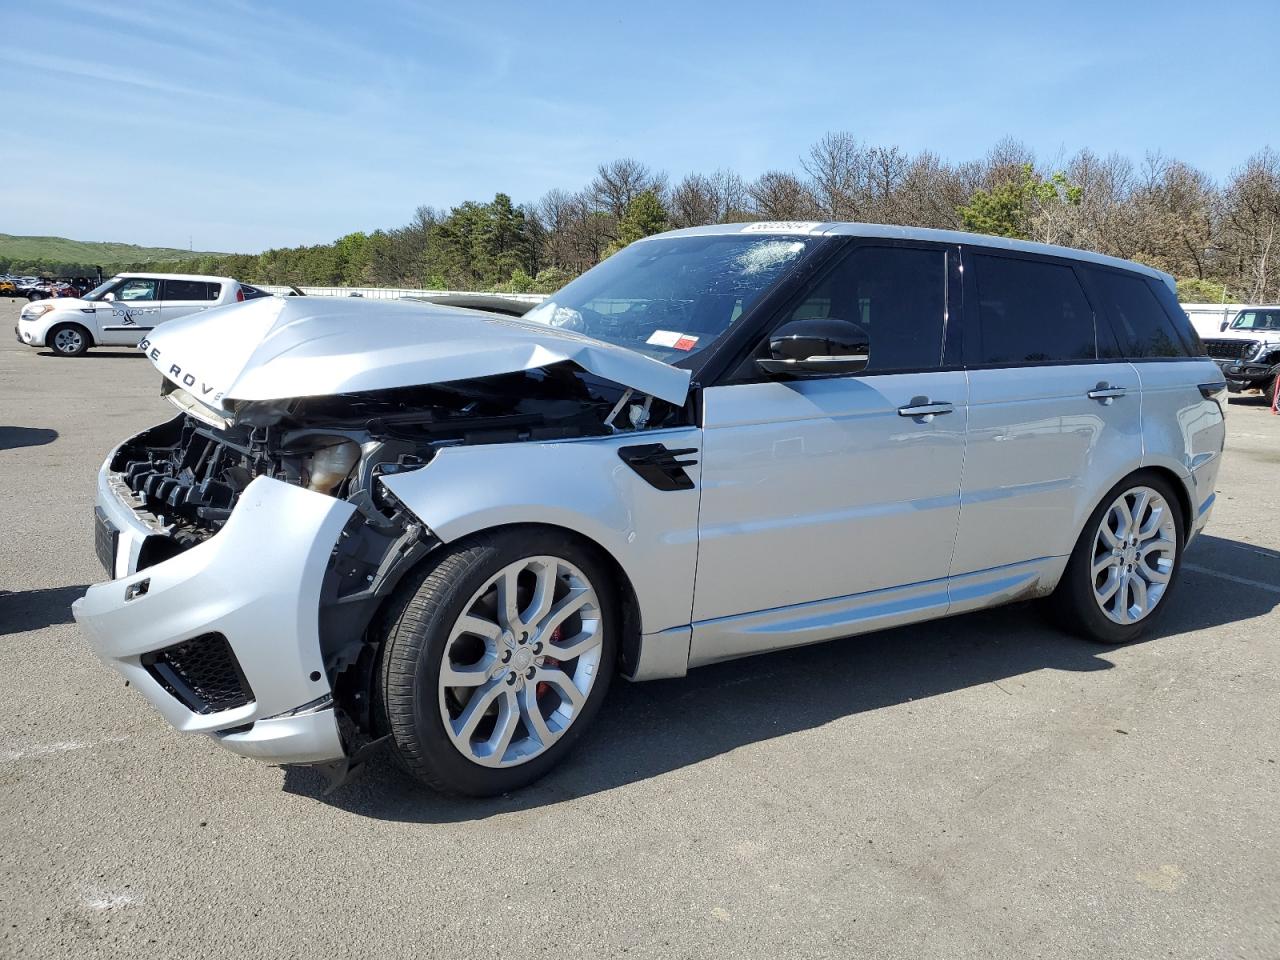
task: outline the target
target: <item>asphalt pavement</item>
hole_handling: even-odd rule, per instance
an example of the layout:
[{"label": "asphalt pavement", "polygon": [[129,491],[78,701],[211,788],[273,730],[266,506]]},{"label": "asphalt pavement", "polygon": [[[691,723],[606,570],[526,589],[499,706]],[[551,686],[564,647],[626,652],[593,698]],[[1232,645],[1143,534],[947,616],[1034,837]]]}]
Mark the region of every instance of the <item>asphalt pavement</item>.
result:
[{"label": "asphalt pavement", "polygon": [[17,345],[10,333],[21,301],[0,300],[0,938],[0,957],[598,957],[1155,958],[1280,958],[1280,421],[1258,400],[1232,401],[1217,510],[1207,533],[1188,550],[1186,573],[1156,636],[1125,648],[1099,647],[1056,633],[1029,604],[696,670],[685,680],[615,685],[597,724],[570,762],[531,789],[490,801],[451,801],[424,791],[387,761],[329,795],[319,775],[241,760],[204,738],[181,736],[88,649],[70,615],[69,604],[102,575],[91,545],[94,474],[113,443],[169,415],[152,366],[131,350],[97,351],[70,361]]}]

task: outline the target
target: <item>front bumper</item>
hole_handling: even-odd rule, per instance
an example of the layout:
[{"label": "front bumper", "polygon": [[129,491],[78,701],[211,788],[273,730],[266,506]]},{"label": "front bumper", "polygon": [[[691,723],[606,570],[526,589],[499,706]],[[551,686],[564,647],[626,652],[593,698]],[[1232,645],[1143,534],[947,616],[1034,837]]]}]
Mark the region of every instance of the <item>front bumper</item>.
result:
[{"label": "front bumper", "polygon": [[27,324],[21,319],[15,324],[14,331],[16,341],[25,345],[39,347],[44,345],[42,337],[36,335],[33,331],[34,324]]},{"label": "front bumper", "polygon": [[[99,476],[98,506],[106,520],[118,530],[112,562],[113,581],[93,586],[71,609],[99,657],[123,674],[179,731],[211,734],[236,753],[276,763],[318,763],[345,756],[319,645],[318,619],[321,584],[333,546],[354,508],[345,502],[262,476],[247,486],[225,527],[210,539],[163,562],[137,569],[148,537],[164,536],[164,527],[126,498],[106,464]],[[213,637],[223,662],[228,648],[245,695],[224,709],[222,700],[202,700],[187,687],[165,668],[167,651],[195,649]]]},{"label": "front bumper", "polygon": [[1240,392],[1251,389],[1259,389],[1267,385],[1275,371],[1272,364],[1237,360],[1219,360],[1218,364],[1227,383],[1229,392]]}]

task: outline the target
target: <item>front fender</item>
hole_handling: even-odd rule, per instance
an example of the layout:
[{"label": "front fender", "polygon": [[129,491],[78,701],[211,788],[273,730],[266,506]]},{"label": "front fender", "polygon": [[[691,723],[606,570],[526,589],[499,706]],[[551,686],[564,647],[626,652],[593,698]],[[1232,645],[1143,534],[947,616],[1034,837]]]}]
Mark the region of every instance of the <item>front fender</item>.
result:
[{"label": "front fender", "polygon": [[685,467],[694,487],[682,490],[660,490],[649,484],[619,457],[620,448],[659,442],[672,449],[694,449],[687,459],[700,460],[701,430],[691,427],[558,442],[527,442],[442,448],[423,469],[382,477],[383,484],[442,541],[448,543],[486,529],[515,524],[544,524],[568,529],[598,544],[612,556],[629,578],[638,602],[642,631],[647,634],[690,624],[697,553],[697,523],[699,499],[699,468],[695,463]]}]

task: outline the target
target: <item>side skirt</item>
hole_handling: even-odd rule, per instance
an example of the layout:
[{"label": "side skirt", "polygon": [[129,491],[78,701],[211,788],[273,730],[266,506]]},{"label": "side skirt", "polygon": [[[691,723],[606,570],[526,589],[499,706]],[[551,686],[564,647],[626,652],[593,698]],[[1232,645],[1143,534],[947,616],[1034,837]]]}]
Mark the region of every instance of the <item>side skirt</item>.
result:
[{"label": "side skirt", "polygon": [[1044,595],[1052,591],[1065,567],[1067,557],[1047,557],[1026,561],[954,577],[693,623],[688,665],[695,667],[760,653],[806,645],[909,624]]}]

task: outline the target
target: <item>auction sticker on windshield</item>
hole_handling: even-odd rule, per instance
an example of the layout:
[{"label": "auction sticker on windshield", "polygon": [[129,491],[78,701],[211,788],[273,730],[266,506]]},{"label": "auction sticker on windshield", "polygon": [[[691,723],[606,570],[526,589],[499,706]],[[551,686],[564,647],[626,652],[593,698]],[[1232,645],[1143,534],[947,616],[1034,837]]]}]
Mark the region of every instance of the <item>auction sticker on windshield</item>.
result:
[{"label": "auction sticker on windshield", "polygon": [[700,337],[671,331],[655,330],[646,341],[647,344],[685,351],[693,350]]}]

